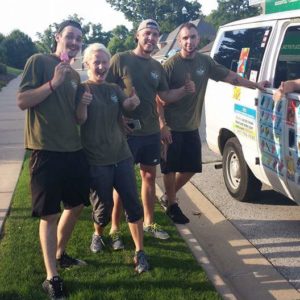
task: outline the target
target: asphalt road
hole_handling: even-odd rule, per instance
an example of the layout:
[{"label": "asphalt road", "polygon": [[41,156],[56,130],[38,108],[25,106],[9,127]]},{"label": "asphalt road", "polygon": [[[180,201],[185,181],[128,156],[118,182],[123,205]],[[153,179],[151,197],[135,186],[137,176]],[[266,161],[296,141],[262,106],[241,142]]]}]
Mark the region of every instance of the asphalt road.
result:
[{"label": "asphalt road", "polygon": [[252,243],[258,250],[296,289],[300,290],[300,207],[291,200],[265,186],[256,202],[249,203],[239,202],[232,198],[227,191],[223,179],[221,169],[216,170],[214,166],[216,162],[220,161],[220,157],[212,153],[204,142],[202,151],[203,155],[203,173],[195,175],[191,181],[230,222],[240,231],[242,235]]}]

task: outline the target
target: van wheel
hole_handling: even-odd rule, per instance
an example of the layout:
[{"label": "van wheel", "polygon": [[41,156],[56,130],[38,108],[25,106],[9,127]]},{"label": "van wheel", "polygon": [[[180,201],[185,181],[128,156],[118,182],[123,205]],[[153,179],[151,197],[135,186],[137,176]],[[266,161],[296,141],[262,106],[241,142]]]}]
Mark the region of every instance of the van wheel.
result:
[{"label": "van wheel", "polygon": [[236,137],[232,137],[226,142],[223,154],[223,175],[226,187],[231,196],[240,201],[248,201],[253,199],[258,193],[261,189],[262,184],[253,174],[249,168],[244,158],[241,145]]}]

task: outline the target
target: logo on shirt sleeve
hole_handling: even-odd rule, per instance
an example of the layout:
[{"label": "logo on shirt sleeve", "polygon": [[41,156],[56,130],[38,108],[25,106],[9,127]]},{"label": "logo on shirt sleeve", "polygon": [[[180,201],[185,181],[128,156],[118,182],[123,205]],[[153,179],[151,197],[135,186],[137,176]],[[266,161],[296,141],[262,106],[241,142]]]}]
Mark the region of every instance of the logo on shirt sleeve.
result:
[{"label": "logo on shirt sleeve", "polygon": [[73,87],[74,90],[77,90],[78,85],[77,82],[78,81],[72,80],[70,82],[72,87]]}]

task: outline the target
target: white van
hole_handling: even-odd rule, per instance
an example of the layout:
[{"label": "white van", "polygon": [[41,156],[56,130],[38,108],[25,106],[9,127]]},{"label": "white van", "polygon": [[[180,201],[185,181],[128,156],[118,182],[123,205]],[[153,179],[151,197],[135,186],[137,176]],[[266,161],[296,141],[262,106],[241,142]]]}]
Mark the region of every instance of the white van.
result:
[{"label": "white van", "polygon": [[219,63],[253,81],[269,80],[272,86],[264,92],[240,87],[234,87],[226,83],[209,80],[205,100],[206,136],[209,148],[215,152],[222,154],[223,175],[227,189],[232,196],[241,201],[245,201],[257,196],[263,182],[274,189],[300,204],[300,94],[295,93],[289,94],[281,101],[275,104],[272,99],[272,93],[282,82],[291,79],[300,78],[300,10],[258,16],[234,22],[220,27],[210,55]]}]

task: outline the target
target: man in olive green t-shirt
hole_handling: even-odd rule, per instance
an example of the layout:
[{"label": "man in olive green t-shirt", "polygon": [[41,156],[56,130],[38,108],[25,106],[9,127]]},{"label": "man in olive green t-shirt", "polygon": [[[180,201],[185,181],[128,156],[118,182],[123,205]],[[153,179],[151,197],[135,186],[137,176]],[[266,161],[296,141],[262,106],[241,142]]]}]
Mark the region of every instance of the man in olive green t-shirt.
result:
[{"label": "man in olive green t-shirt", "polygon": [[[75,98],[80,79],[79,74],[71,68],[70,62],[76,55],[82,46],[82,30],[80,24],[74,21],[69,20],[61,23],[55,36],[56,48],[54,54],[37,54],[28,59],[24,71],[17,98],[18,106],[23,110],[27,110],[25,130],[25,148],[32,150],[30,166],[32,201],[32,215],[40,218],[39,235],[47,276],[42,285],[43,289],[51,299],[64,299],[65,293],[62,279],[58,275],[57,264],[64,269],[75,265],[85,265],[84,261],[70,257],[65,251],[66,245],[71,235],[72,231],[84,204],[88,204],[89,200],[88,165],[82,149],[75,114]],[[65,209],[60,217],[60,207],[62,201]]]},{"label": "man in olive green t-shirt", "polygon": [[182,224],[188,223],[189,219],[182,212],[176,201],[176,194],[180,188],[184,186],[194,174],[202,171],[201,148],[201,143],[198,130],[200,121],[205,92],[208,80],[210,78],[216,81],[220,80],[234,85],[238,85],[251,88],[257,88],[262,89],[266,82],[259,83],[255,83],[243,78],[216,62],[208,56],[198,53],[197,48],[200,41],[197,27],[192,23],[186,23],[181,26],[178,35],[178,42],[181,48],[179,52],[165,62],[164,67],[167,74],[167,79],[170,89],[176,88],[188,80],[192,80],[195,84],[195,93],[187,95],[178,102],[169,104],[163,107],[159,105],[162,140],[167,147],[165,158],[161,160],[161,170],[163,174],[165,189],[165,194],[161,197],[160,201],[166,209],[166,213],[175,223]]},{"label": "man in olive green t-shirt", "polygon": [[[165,239],[169,237],[167,233],[160,228],[154,221],[155,186],[156,170],[156,166],[160,160],[160,131],[156,103],[156,95],[158,94],[165,102],[176,102],[189,93],[194,92],[194,82],[188,81],[175,89],[170,90],[166,81],[165,72],[159,62],[153,59],[150,55],[157,43],[159,36],[159,26],[156,21],[149,19],[142,21],[137,30],[136,37],[137,46],[134,50],[116,54],[112,59],[110,68],[106,80],[109,82],[117,83],[129,96],[134,87],[141,102],[138,108],[131,112],[124,112],[125,116],[135,120],[140,123],[140,128],[133,131],[128,136],[128,143],[132,152],[135,162],[140,164],[140,172],[142,180],[142,186],[141,191],[144,210],[144,231],[150,233],[156,238]],[[115,197],[114,211],[112,217],[112,224],[111,233],[117,230],[119,226],[120,214],[119,206],[120,200]]]}]

